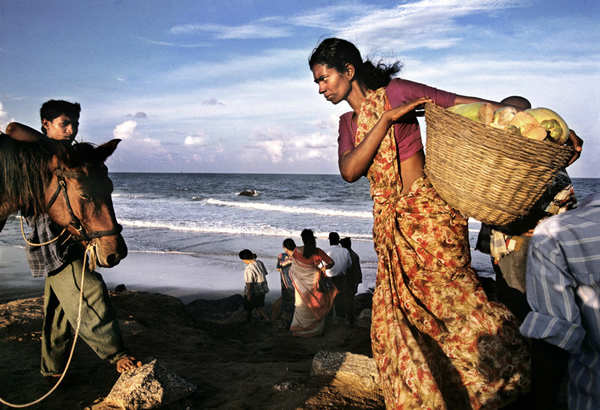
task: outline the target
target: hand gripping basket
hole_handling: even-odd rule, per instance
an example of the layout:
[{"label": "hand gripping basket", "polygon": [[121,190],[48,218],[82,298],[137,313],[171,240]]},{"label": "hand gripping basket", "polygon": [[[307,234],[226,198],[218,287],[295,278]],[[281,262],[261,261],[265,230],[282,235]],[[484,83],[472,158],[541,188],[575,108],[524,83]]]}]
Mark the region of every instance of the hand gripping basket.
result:
[{"label": "hand gripping basket", "polygon": [[559,146],[553,142],[533,140],[487,126],[446,110],[434,104],[428,103],[425,110],[425,115],[427,128],[425,173],[440,196],[452,207],[467,216],[491,225],[503,225],[513,221],[519,217],[526,215],[561,168],[565,167],[573,154],[573,150],[567,146]]}]

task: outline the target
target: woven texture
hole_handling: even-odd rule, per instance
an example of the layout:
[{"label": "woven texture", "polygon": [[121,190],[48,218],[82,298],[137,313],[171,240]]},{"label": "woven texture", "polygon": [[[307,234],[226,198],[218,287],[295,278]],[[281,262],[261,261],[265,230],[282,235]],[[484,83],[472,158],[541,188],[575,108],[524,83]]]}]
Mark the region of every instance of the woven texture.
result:
[{"label": "woven texture", "polygon": [[570,147],[557,145],[551,142],[534,140],[514,135],[498,129],[487,126],[446,110],[434,104],[426,104],[425,113],[427,128],[425,172],[439,195],[451,206],[467,216],[491,225],[503,225],[527,214],[560,169],[566,166],[573,153]]}]

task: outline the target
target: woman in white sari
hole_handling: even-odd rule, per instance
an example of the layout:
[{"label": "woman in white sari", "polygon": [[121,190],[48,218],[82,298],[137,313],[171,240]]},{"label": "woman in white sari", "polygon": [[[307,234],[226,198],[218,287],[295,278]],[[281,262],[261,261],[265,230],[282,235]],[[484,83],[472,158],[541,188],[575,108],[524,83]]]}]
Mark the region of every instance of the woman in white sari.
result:
[{"label": "woman in white sari", "polygon": [[322,250],[316,247],[316,241],[312,230],[305,229],[301,235],[304,246],[296,248],[292,256],[292,264],[290,273],[295,289],[295,308],[293,320],[290,329],[294,336],[305,337],[322,336],[324,327],[324,317],[328,314],[332,307],[334,299],[338,292],[334,285],[330,291],[324,292],[317,291],[317,284],[324,273],[324,269],[330,269],[334,264],[333,260]]}]

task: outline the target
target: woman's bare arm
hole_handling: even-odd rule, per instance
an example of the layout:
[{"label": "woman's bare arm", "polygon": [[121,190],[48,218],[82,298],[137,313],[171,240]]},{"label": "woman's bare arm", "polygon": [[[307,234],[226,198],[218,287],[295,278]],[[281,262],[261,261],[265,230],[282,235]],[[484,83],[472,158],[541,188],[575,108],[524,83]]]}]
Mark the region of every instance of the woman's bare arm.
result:
[{"label": "woman's bare arm", "polygon": [[363,176],[370,166],[384,137],[391,126],[402,117],[420,105],[433,101],[428,97],[423,97],[418,99],[394,108],[388,111],[384,112],[378,121],[359,145],[352,149],[341,153],[339,159],[339,166],[340,172],[344,180],[348,182],[355,182]]},{"label": "woman's bare arm", "polygon": [[[455,105],[462,104],[468,104],[481,102],[493,104],[494,110],[507,106],[504,104],[494,101],[482,99],[477,97],[473,97],[460,95],[456,95],[455,104]],[[519,107],[515,107],[519,111],[523,109]]]},{"label": "woman's bare arm", "polygon": [[567,145],[569,145],[573,146],[574,150],[574,154],[567,166],[568,166],[575,162],[581,156],[582,150],[582,146],[584,142],[573,130],[570,130],[569,140],[567,141]]}]

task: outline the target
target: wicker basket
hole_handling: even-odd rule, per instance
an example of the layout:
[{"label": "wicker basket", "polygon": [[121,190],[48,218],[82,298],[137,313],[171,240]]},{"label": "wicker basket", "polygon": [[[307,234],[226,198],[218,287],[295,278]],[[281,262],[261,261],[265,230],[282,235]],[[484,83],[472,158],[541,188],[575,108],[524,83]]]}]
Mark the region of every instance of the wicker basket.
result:
[{"label": "wicker basket", "polygon": [[434,104],[427,103],[425,113],[427,128],[425,172],[436,190],[448,204],[467,216],[492,225],[504,225],[526,214],[540,197],[549,183],[553,180],[560,169],[566,166],[573,153],[570,147],[557,145],[551,142],[534,140],[510,134],[504,131],[487,126],[446,110]]}]

